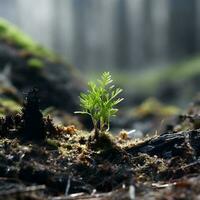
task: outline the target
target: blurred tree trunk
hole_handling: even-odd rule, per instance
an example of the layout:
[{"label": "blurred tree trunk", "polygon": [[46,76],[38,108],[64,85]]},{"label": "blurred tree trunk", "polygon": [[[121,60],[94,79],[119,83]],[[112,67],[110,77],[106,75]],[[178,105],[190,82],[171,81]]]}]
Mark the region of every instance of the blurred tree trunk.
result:
[{"label": "blurred tree trunk", "polygon": [[4,18],[5,18],[13,23],[16,23],[17,25],[18,21],[18,13],[16,7],[17,9],[17,1],[9,0],[0,0],[0,16]]},{"label": "blurred tree trunk", "polygon": [[154,61],[159,63],[160,62],[167,61],[168,57],[169,45],[168,46],[169,38],[169,1],[167,0],[152,0],[151,6],[150,8],[151,12],[152,28],[152,33],[150,41],[151,41],[151,48],[153,52]]},{"label": "blurred tree trunk", "polygon": [[130,62],[129,57],[129,50],[128,48],[129,44],[129,40],[128,33],[129,35],[128,28],[128,23],[127,25],[128,20],[128,16],[126,11],[127,7],[126,1],[122,0],[117,0],[117,5],[116,10],[117,16],[117,23],[118,21],[116,28],[116,58],[119,69],[127,70]]},{"label": "blurred tree trunk", "polygon": [[128,19],[129,42],[129,51],[130,61],[136,68],[138,67],[139,69],[139,65],[144,62],[144,57],[145,53],[144,46],[144,41],[143,39],[144,35],[145,19],[143,14],[144,12],[144,6],[145,0],[137,0],[131,1],[133,0],[128,0],[127,2],[127,6],[126,10],[129,20]]},{"label": "blurred tree trunk", "polygon": [[16,0],[18,13],[18,23],[22,30],[28,34],[36,40],[44,44],[48,47],[51,48],[53,47],[52,30],[53,2],[54,0],[41,0],[37,6],[35,1],[20,0]]},{"label": "blurred tree trunk", "polygon": [[171,59],[179,59],[192,55],[194,55],[196,47],[195,33],[196,17],[196,0],[170,0],[170,25],[169,23],[170,29],[169,35],[170,39],[170,55]]}]

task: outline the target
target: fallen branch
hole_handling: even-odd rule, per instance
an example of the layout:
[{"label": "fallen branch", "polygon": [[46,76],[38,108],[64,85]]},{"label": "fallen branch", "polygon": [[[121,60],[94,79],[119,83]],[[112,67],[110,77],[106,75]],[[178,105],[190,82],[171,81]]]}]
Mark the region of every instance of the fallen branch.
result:
[{"label": "fallen branch", "polygon": [[38,185],[36,186],[30,186],[23,188],[13,189],[6,191],[0,192],[0,197],[5,196],[16,195],[24,193],[28,193],[37,191],[46,189],[46,186],[44,185]]},{"label": "fallen branch", "polygon": [[190,150],[194,151],[194,155],[199,155],[200,151],[200,130],[198,129],[199,130],[175,133],[165,134],[161,135],[156,138],[153,138],[146,141],[138,145],[126,148],[125,150],[132,155],[140,153],[145,153],[152,156],[155,155],[165,159],[169,159],[173,157],[178,156],[184,155],[186,151]]}]

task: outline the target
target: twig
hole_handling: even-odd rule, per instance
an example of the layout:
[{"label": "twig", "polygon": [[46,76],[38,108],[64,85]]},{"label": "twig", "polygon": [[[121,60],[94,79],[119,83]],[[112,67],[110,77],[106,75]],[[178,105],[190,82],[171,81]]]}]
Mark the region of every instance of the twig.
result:
[{"label": "twig", "polygon": [[14,189],[8,191],[0,192],[0,196],[5,196],[18,194],[23,193],[32,192],[40,190],[42,190],[46,189],[45,185],[39,185],[37,186],[29,186],[24,188]]},{"label": "twig", "polygon": [[68,196],[70,187],[71,185],[71,177],[69,175],[66,188],[65,192],[65,196]]}]

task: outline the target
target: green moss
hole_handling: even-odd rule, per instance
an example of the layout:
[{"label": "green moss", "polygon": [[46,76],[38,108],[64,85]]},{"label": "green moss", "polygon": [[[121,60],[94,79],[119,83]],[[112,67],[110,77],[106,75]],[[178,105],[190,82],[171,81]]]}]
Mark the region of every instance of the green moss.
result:
[{"label": "green moss", "polygon": [[0,117],[4,116],[9,113],[13,113],[20,112],[21,108],[21,106],[17,103],[15,101],[8,99],[0,98]]},{"label": "green moss", "polygon": [[110,133],[106,132],[99,132],[98,138],[95,139],[92,135],[91,140],[88,144],[88,147],[92,149],[92,150],[99,151],[106,151],[112,149],[116,147],[114,140],[114,138]]},{"label": "green moss", "polygon": [[60,147],[59,141],[58,141],[54,139],[47,139],[46,142],[49,146],[50,147],[54,149],[58,149],[59,145]]},{"label": "green moss", "polygon": [[5,40],[10,43],[20,48],[37,57],[43,58],[47,58],[53,61],[54,60],[57,58],[55,54],[39,45],[38,43],[34,41],[28,36],[18,29],[18,28],[7,21],[1,18],[0,19],[0,38],[1,40]]},{"label": "green moss", "polygon": [[27,64],[30,68],[41,69],[44,65],[43,61],[39,59],[35,58],[32,58],[28,60],[27,63]]},{"label": "green moss", "polygon": [[[126,72],[121,73],[114,71],[112,72],[113,76],[113,79],[115,79],[117,83],[123,87],[125,85],[127,91],[131,93],[133,92],[133,87],[134,89],[134,93],[138,93],[148,95],[152,94],[157,91],[162,83],[173,83],[191,79],[192,77],[197,75],[200,74],[200,56],[197,56],[182,62],[177,63],[179,64],[168,66],[170,67],[160,67],[160,66],[147,69],[146,69],[141,72],[136,72],[138,73],[128,71],[128,73]],[[96,73],[90,72],[86,73],[87,78],[86,79],[94,80],[98,78],[97,77]]]},{"label": "green moss", "polygon": [[164,105],[156,99],[154,98],[148,98],[148,99],[141,104],[141,105],[134,109],[134,113],[133,111],[134,116],[139,117],[143,117],[151,115],[164,117],[176,115],[180,113],[180,109],[177,108],[177,107],[169,105]]},{"label": "green moss", "polygon": [[188,79],[193,76],[199,74],[200,74],[200,57],[195,57],[189,60],[178,64],[170,68],[166,73],[164,77],[169,79],[173,81],[177,79],[181,80]]}]

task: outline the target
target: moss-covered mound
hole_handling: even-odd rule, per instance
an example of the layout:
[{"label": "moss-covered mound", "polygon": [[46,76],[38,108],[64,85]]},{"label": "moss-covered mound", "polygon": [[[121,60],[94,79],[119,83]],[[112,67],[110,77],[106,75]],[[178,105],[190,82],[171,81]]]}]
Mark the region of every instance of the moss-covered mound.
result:
[{"label": "moss-covered mound", "polygon": [[143,118],[151,116],[165,117],[174,116],[172,115],[177,115],[180,111],[177,107],[170,105],[165,105],[160,102],[155,98],[148,98],[140,105],[134,109],[133,110],[133,115],[138,118]]},{"label": "moss-covered mound", "polygon": [[42,59],[47,59],[47,58],[52,60],[56,59],[56,55],[52,52],[43,47],[39,44],[31,39],[30,37],[25,34],[18,28],[7,21],[1,18],[0,19],[0,40],[3,40],[10,44],[11,44],[24,51],[24,53],[31,54],[37,57],[44,58]]},{"label": "moss-covered mound", "polygon": [[78,108],[78,99],[77,97],[82,90],[84,85],[80,78],[77,76],[76,71],[73,67],[61,61],[59,57],[54,53],[48,50],[35,42],[16,27],[11,24],[3,19],[0,19],[0,85],[4,91],[11,89],[17,91],[18,97],[21,98],[23,93],[27,91],[30,88],[36,87],[39,88],[42,94],[43,103],[42,107],[47,108],[45,107],[53,106],[57,108],[64,109],[65,111],[72,112]]},{"label": "moss-covered mound", "polygon": [[[185,60],[169,66],[150,67],[139,72],[134,72],[136,71],[130,72],[131,71],[121,73],[117,73],[113,72],[113,77],[117,81],[119,85],[126,86],[126,90],[125,92],[129,98],[126,102],[130,101],[130,103],[137,103],[142,101],[150,96],[156,97],[163,102],[167,103],[180,105],[180,104],[185,106],[190,100],[192,96],[196,95],[197,92],[199,92],[200,76],[200,56],[197,56],[185,59]],[[96,78],[94,74],[94,78]]]}]

